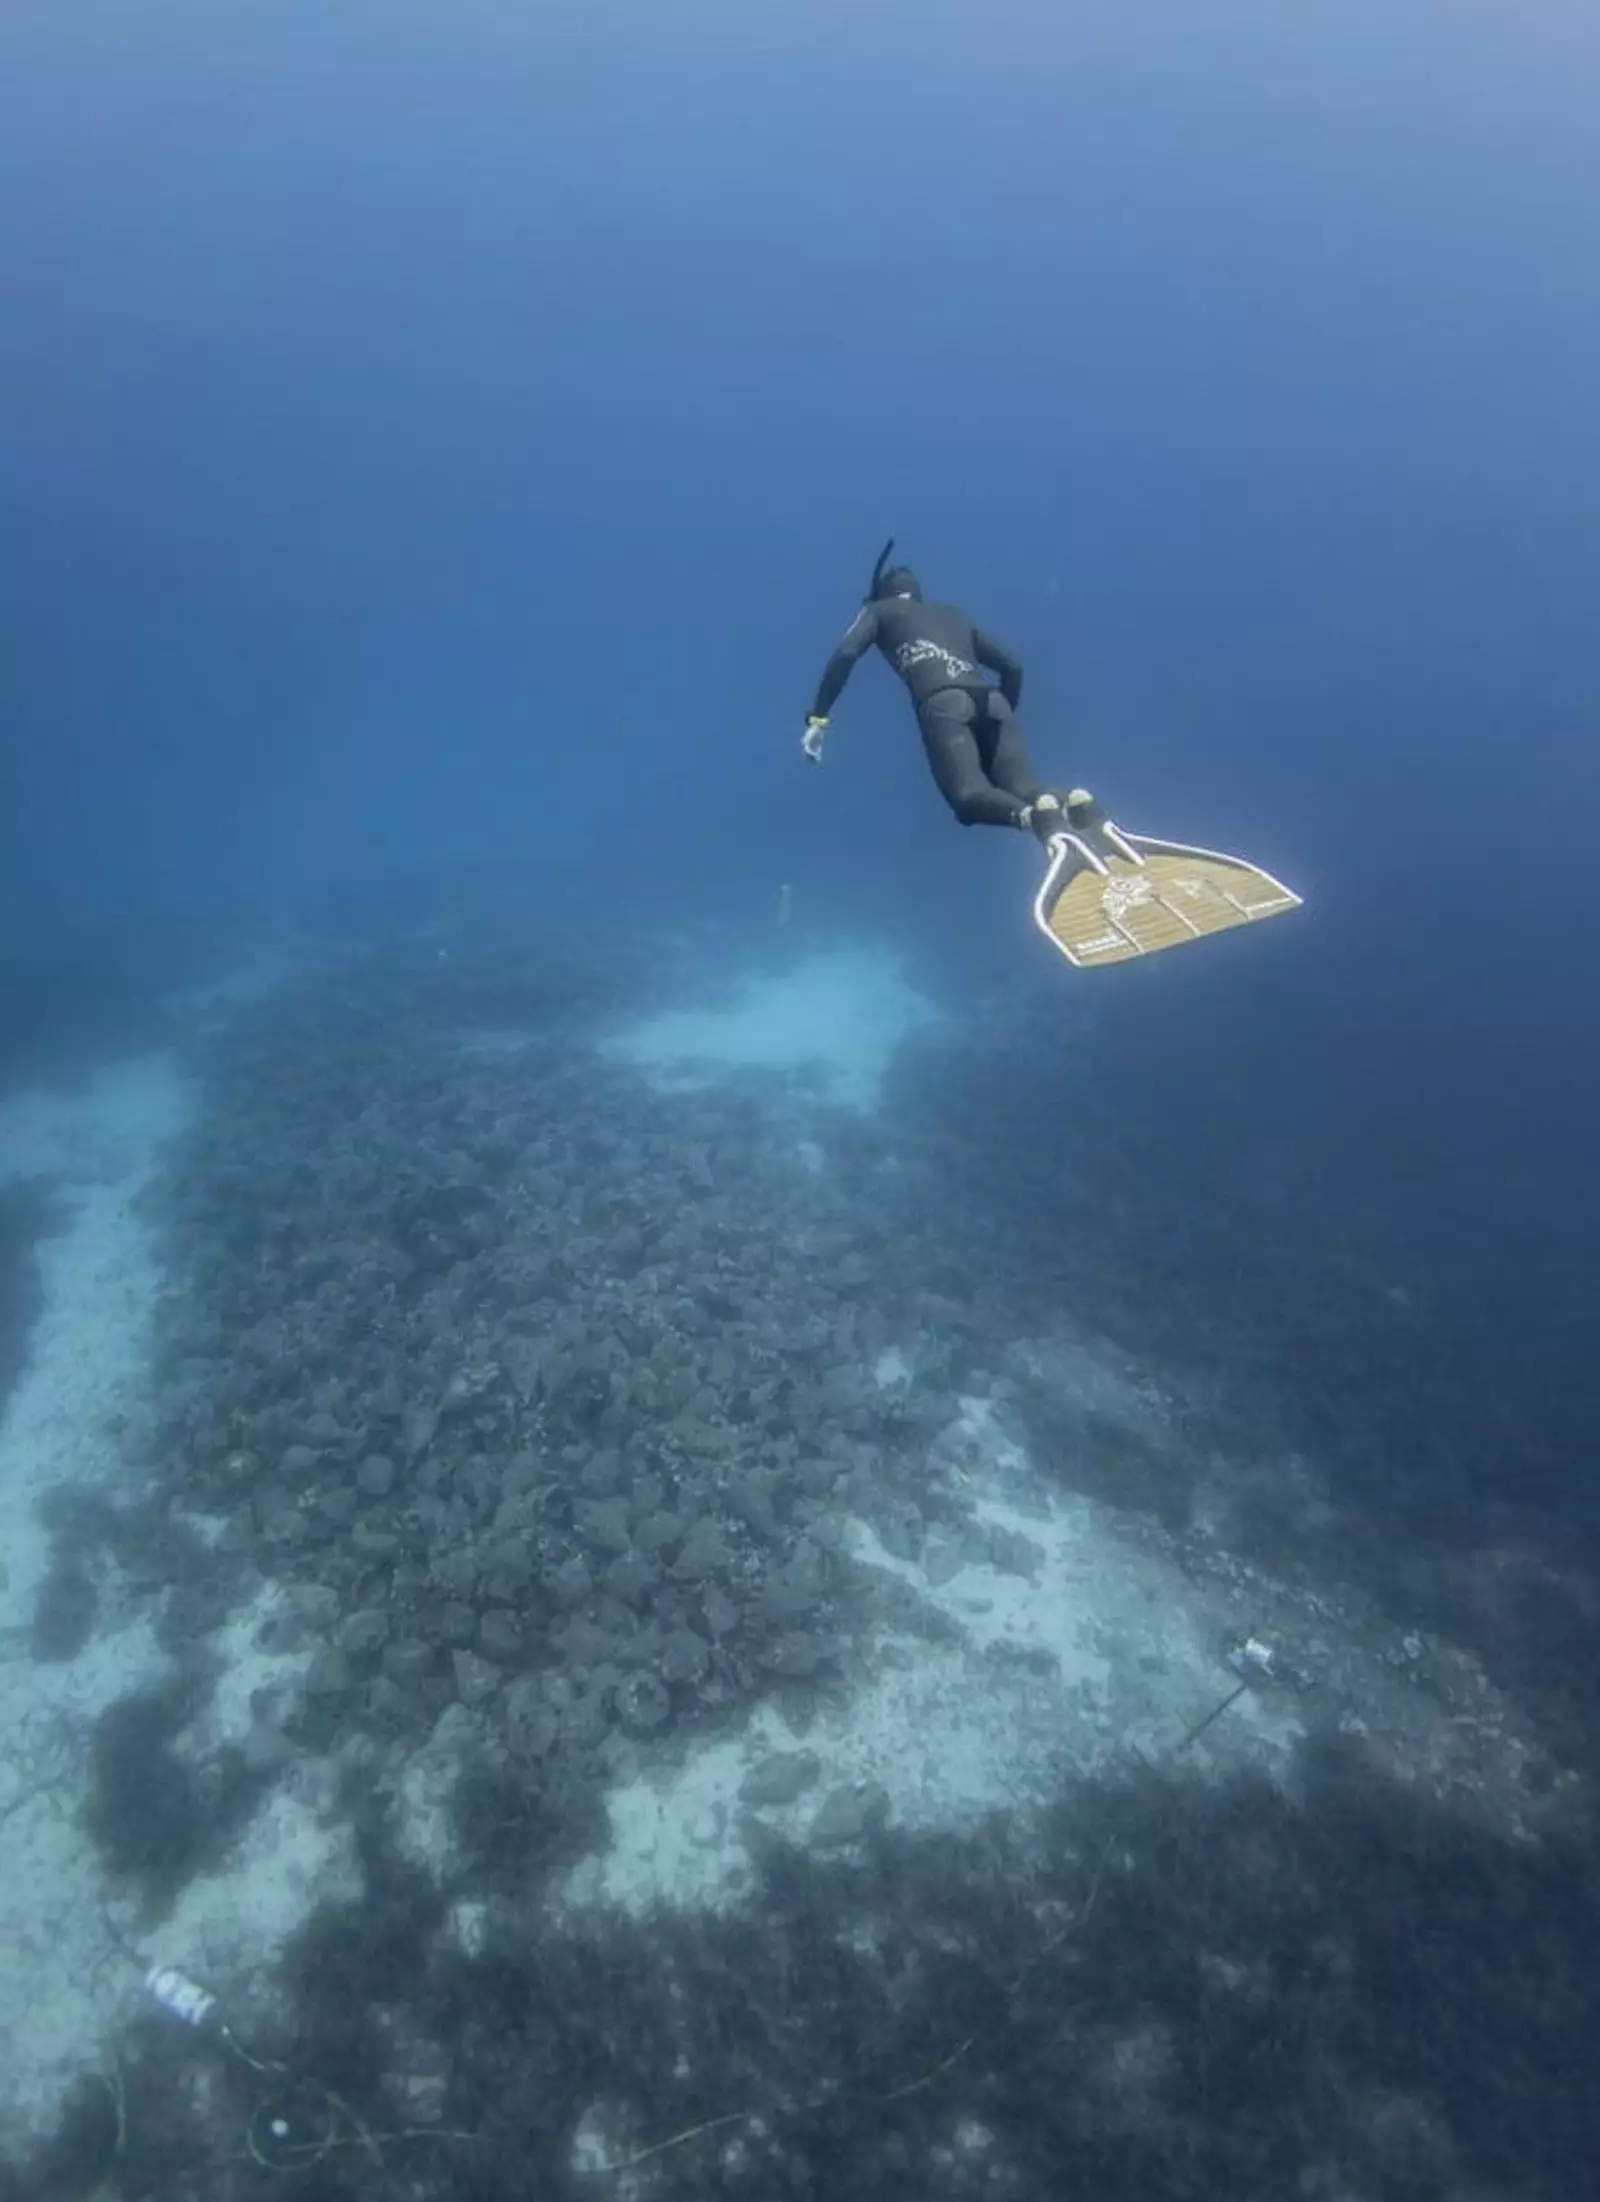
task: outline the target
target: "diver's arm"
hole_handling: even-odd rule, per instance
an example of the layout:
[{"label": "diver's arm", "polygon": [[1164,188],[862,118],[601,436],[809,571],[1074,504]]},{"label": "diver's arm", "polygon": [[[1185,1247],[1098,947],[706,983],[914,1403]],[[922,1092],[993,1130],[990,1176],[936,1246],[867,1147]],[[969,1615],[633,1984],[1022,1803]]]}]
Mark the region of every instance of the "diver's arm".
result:
[{"label": "diver's arm", "polygon": [[819,685],[810,716],[812,720],[827,720],[858,659],[878,639],[878,608],[870,604],[864,606],[830,658]]},{"label": "diver's arm", "polygon": [[998,674],[1001,691],[1008,705],[1014,710],[1019,706],[1023,675],[1020,661],[1006,645],[981,629],[973,627],[974,647],[979,664]]}]

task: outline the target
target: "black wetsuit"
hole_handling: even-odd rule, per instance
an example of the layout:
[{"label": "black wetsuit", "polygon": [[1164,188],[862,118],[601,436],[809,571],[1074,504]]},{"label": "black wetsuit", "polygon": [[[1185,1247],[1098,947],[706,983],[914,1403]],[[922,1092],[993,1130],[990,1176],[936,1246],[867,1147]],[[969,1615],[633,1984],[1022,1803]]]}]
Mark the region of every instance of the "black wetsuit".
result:
[{"label": "black wetsuit", "polygon": [[[914,704],[930,767],[943,796],[962,824],[1018,825],[1021,811],[1041,793],[1014,711],[1020,698],[1023,669],[1011,650],[976,626],[955,606],[925,603],[913,597],[892,597],[867,603],[835,650],[823,675],[813,709],[816,717],[827,718],[859,658],[874,644],[906,685]],[[988,668],[999,676],[998,687],[990,683],[979,668]]]}]

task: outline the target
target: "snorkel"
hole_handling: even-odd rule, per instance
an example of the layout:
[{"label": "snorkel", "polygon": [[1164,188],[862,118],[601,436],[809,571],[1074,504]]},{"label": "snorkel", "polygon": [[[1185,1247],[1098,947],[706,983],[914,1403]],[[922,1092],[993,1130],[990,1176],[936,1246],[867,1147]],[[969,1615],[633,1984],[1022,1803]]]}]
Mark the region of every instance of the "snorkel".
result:
[{"label": "snorkel", "polygon": [[894,548],[895,539],[891,536],[885,543],[879,554],[873,570],[868,590],[863,599],[864,604],[876,601],[889,560]]}]

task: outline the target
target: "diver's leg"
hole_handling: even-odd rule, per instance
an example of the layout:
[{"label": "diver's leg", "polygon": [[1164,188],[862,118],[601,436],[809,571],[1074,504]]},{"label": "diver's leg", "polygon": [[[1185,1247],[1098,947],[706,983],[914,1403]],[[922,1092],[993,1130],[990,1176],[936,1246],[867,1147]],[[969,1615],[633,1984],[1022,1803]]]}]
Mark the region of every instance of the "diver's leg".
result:
[{"label": "diver's leg", "polygon": [[962,690],[945,690],[928,699],[919,710],[918,719],[930,768],[942,795],[959,821],[965,825],[983,824],[1014,827],[1024,822],[1025,802],[997,787],[985,769],[974,728],[978,713],[978,701]]},{"label": "diver's leg", "polygon": [[979,751],[988,777],[998,788],[1020,799],[1026,808],[1022,820],[1045,845],[1067,824],[1077,827],[1090,821],[1091,804],[1081,789],[1064,798],[1040,786],[1022,730],[1004,696],[991,692],[978,734]]},{"label": "diver's leg", "polygon": [[996,692],[990,695],[979,737],[980,753],[986,774],[995,786],[1025,805],[1033,804],[1043,791],[1029,754],[1024,734],[1005,698]]}]

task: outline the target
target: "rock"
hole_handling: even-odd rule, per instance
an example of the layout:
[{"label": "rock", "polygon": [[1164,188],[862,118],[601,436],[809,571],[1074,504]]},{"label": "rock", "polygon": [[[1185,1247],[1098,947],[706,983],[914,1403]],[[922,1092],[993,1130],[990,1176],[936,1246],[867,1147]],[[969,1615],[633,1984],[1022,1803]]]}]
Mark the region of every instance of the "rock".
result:
[{"label": "rock", "polygon": [[474,1707],[485,1703],[498,1688],[501,1678],[498,1668],[468,1650],[458,1649],[452,1654],[452,1666],[457,1693],[463,1705]]},{"label": "rock", "polygon": [[628,1504],[623,1498],[581,1502],[576,1511],[579,1526],[587,1541],[603,1550],[619,1553],[628,1551],[632,1544]]},{"label": "rock", "polygon": [[605,1450],[596,1453],[582,1468],[577,1481],[584,1492],[595,1498],[602,1498],[613,1494],[617,1488],[621,1472],[621,1456],[614,1450]]},{"label": "rock", "polygon": [[494,1545],[484,1564],[484,1580],[514,1590],[526,1590],[531,1586],[534,1574],[534,1562],[526,1546],[519,1541],[508,1539]]},{"label": "rock", "polygon": [[480,1744],[483,1734],[481,1721],[461,1703],[453,1703],[444,1707],[437,1718],[423,1749],[436,1757],[459,1758]]},{"label": "rock", "polygon": [[542,1696],[538,1682],[532,1677],[525,1676],[510,1684],[505,1699],[506,1732],[512,1750],[523,1758],[542,1758],[554,1748],[560,1734],[560,1723],[555,1708]]},{"label": "rock", "polygon": [[671,1710],[670,1697],[663,1683],[648,1671],[639,1671],[623,1677],[615,1692],[617,1714],[623,1726],[630,1734],[643,1735],[655,1732],[667,1721]]},{"label": "rock", "polygon": [[762,1587],[757,1604],[757,1611],[764,1622],[779,1626],[803,1618],[816,1602],[813,1593],[782,1578],[773,1578]]},{"label": "rock", "polygon": [[888,1796],[879,1784],[868,1782],[837,1788],[829,1792],[812,1820],[807,1838],[814,1848],[833,1848],[858,1840],[871,1829],[882,1824],[888,1813]]},{"label": "rock", "polygon": [[340,1615],[340,1601],[338,1592],[328,1585],[309,1583],[296,1586],[290,1595],[295,1613],[314,1629],[328,1632],[337,1625]]},{"label": "rock", "polygon": [[659,1578],[659,1570],[636,1553],[621,1555],[606,1571],[604,1579],[608,1593],[632,1607],[638,1607]]},{"label": "rock", "polygon": [[367,1694],[367,1712],[371,1719],[386,1726],[402,1728],[406,1723],[413,1701],[407,1690],[390,1677],[380,1674],[373,1681]]},{"label": "rock", "polygon": [[465,1648],[471,1644],[476,1632],[477,1620],[473,1607],[461,1600],[449,1600],[436,1608],[432,1617],[433,1631],[443,1643],[454,1647]]},{"label": "rock", "polygon": [[877,1524],[878,1535],[883,1548],[891,1557],[908,1562],[916,1562],[923,1539],[922,1523],[919,1516],[908,1507],[881,1517]]},{"label": "rock", "polygon": [[682,1537],[685,1526],[676,1515],[663,1510],[658,1510],[640,1521],[633,1538],[638,1552],[649,1554],[663,1551]]},{"label": "rock", "polygon": [[383,1650],[381,1664],[384,1676],[403,1689],[424,1679],[435,1670],[435,1652],[431,1645],[414,1641],[404,1640],[388,1644]]},{"label": "rock", "polygon": [[1031,1540],[1020,1533],[1003,1529],[994,1529],[986,1542],[989,1561],[1000,1572],[1035,1581],[1045,1557],[1042,1549]]},{"label": "rock", "polygon": [[522,1632],[516,1615],[504,1608],[491,1608],[482,1615],[478,1628],[478,1648],[485,1658],[503,1665],[517,1663],[522,1655]]},{"label": "rock", "polygon": [[431,1572],[434,1585],[455,1600],[470,1601],[477,1583],[478,1565],[473,1553],[465,1548],[441,1554],[433,1561]]},{"label": "rock", "polygon": [[381,1649],[388,1639],[389,1623],[387,1616],[378,1609],[361,1609],[347,1616],[339,1628],[338,1640],[343,1650],[355,1657],[368,1657]]},{"label": "rock", "polygon": [[556,1632],[554,1640],[563,1658],[576,1667],[591,1667],[614,1661],[625,1648],[605,1629],[581,1616],[575,1616]]},{"label": "rock", "polygon": [[366,1456],[357,1466],[355,1478],[357,1487],[363,1496],[370,1498],[381,1498],[388,1495],[394,1486],[395,1472],[393,1463],[385,1456],[375,1454]]},{"label": "rock", "polygon": [[932,1537],[924,1548],[922,1562],[924,1573],[930,1587],[939,1588],[951,1582],[966,1564],[965,1556],[958,1545],[947,1537]]},{"label": "rock", "polygon": [[673,1576],[684,1581],[699,1581],[718,1573],[728,1565],[729,1554],[721,1532],[716,1523],[708,1518],[702,1518],[694,1524],[672,1568]]},{"label": "rock", "polygon": [[663,1676],[670,1682],[690,1684],[698,1682],[706,1672],[710,1656],[709,1647],[694,1631],[686,1627],[678,1627],[669,1633],[662,1649],[661,1659]]},{"label": "rock", "polygon": [[439,1419],[437,1413],[430,1408],[411,1406],[406,1409],[402,1418],[402,1447],[408,1459],[415,1461],[426,1451],[436,1433]]},{"label": "rock", "polygon": [[818,1546],[808,1537],[800,1541],[782,1572],[784,1581],[813,1600],[819,1597],[824,1589],[825,1569],[822,1554]]},{"label": "rock", "polygon": [[814,1752],[773,1753],[751,1769],[741,1785],[739,1794],[741,1802],[754,1807],[784,1806],[793,1802],[817,1779],[821,1764]]},{"label": "rock", "polygon": [[702,1602],[702,1608],[707,1627],[713,1638],[719,1640],[729,1634],[739,1624],[739,1609],[719,1586],[712,1584],[706,1588]]},{"label": "rock", "polygon": [[773,1495],[774,1479],[765,1471],[755,1470],[740,1478],[728,1491],[728,1505],[758,1536],[769,1537],[776,1535],[778,1527]]},{"label": "rock", "polygon": [[828,1639],[797,1632],[789,1632],[778,1639],[768,1650],[765,1657],[765,1665],[779,1674],[796,1678],[808,1677],[822,1664],[835,1655],[835,1647]]},{"label": "rock", "polygon": [[577,1753],[596,1750],[607,1735],[607,1715],[604,1677],[600,1683],[586,1694],[576,1697],[563,1707],[560,1718],[561,1740],[566,1748]]},{"label": "rock", "polygon": [[328,1698],[341,1695],[349,1689],[352,1679],[350,1661],[345,1652],[337,1647],[328,1647],[316,1654],[310,1663],[304,1679],[304,1688],[309,1696]]},{"label": "rock", "polygon": [[593,1594],[593,1579],[587,1563],[579,1556],[574,1556],[560,1563],[549,1578],[549,1587],[556,1604],[566,1610],[571,1611],[586,1605]]},{"label": "rock", "polygon": [[278,1728],[267,1720],[253,1719],[242,1746],[241,1757],[246,1770],[255,1774],[277,1773],[294,1757],[294,1747]]},{"label": "rock", "polygon": [[522,1450],[513,1455],[505,1462],[502,1475],[503,1488],[510,1494],[529,1493],[536,1487],[545,1472],[545,1465],[540,1455],[533,1450]]}]

